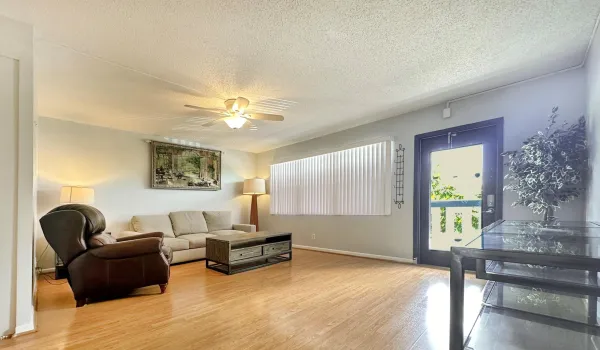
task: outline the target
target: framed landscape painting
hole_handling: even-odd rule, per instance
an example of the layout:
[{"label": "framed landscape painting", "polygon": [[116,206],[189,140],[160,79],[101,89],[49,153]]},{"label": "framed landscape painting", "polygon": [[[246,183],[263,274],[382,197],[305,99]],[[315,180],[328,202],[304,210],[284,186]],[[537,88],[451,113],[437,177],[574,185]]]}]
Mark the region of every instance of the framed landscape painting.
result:
[{"label": "framed landscape painting", "polygon": [[152,177],[151,178],[151,187],[158,189],[214,190],[221,190],[221,151],[198,148],[159,142],[151,142],[152,157],[151,166]]}]

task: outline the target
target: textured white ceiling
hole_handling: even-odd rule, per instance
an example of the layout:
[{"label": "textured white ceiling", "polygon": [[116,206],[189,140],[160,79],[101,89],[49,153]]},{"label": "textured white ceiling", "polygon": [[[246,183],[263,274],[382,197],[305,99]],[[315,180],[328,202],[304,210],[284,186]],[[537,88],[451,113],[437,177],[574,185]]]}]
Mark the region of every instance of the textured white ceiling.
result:
[{"label": "textured white ceiling", "polygon": [[[34,24],[36,28],[36,62],[38,109],[40,115],[150,134],[188,139],[211,145],[257,152],[292,143],[364,123],[397,115],[416,108],[473,92],[578,65],[582,62],[600,9],[599,0],[396,0],[380,1],[346,0],[299,1],[295,0],[214,1],[170,0],[86,0],[0,0],[0,14]],[[242,95],[266,106],[274,100],[287,100],[283,123],[261,123],[259,131],[231,131],[224,124],[207,130],[198,127],[200,114],[182,107],[187,103],[210,107],[221,106],[224,99]]]}]

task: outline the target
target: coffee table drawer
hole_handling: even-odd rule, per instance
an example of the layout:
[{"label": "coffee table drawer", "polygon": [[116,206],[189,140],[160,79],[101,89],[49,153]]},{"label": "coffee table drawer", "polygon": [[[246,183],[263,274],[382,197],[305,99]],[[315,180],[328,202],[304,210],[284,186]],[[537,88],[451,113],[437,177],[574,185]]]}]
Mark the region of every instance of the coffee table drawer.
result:
[{"label": "coffee table drawer", "polygon": [[286,251],[290,250],[290,242],[279,242],[277,243],[270,244],[264,246],[264,254],[266,255],[275,254]]},{"label": "coffee table drawer", "polygon": [[230,254],[230,261],[235,261],[250,258],[257,257],[263,255],[263,250],[261,246],[257,246],[259,247],[251,247],[240,249],[232,250]]}]

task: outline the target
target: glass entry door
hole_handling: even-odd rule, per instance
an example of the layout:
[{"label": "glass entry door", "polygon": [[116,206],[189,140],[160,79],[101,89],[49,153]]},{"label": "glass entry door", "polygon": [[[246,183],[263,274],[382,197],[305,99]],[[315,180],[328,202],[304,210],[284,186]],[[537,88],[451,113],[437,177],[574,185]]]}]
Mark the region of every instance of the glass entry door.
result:
[{"label": "glass entry door", "polygon": [[429,230],[428,245],[430,250],[448,251],[451,246],[463,246],[480,236],[482,203],[483,177],[483,144],[476,145],[431,152],[430,183],[429,219]]},{"label": "glass entry door", "polygon": [[501,170],[501,159],[502,145],[501,136],[502,124],[500,119],[493,121],[464,126],[423,135],[417,135],[416,140],[417,186],[419,206],[415,207],[416,213],[417,234],[416,255],[419,263],[449,267],[450,255],[449,251],[452,246],[464,246],[479,237],[482,228],[501,218],[502,205]]}]

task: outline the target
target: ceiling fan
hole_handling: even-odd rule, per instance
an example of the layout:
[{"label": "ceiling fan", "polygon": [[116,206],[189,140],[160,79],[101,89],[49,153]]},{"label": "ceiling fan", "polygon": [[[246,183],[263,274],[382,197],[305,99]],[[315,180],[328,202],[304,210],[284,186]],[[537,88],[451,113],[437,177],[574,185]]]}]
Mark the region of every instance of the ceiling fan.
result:
[{"label": "ceiling fan", "polygon": [[283,121],[284,117],[280,115],[261,113],[255,113],[247,110],[250,103],[250,101],[243,97],[238,97],[235,99],[228,99],[224,101],[225,109],[213,108],[207,108],[186,104],[185,107],[220,114],[221,116],[215,116],[216,119],[200,125],[204,127],[209,127],[220,121],[224,121],[231,129],[239,129],[246,125],[251,130],[257,130],[257,126],[251,122],[253,120],[276,121]]}]

